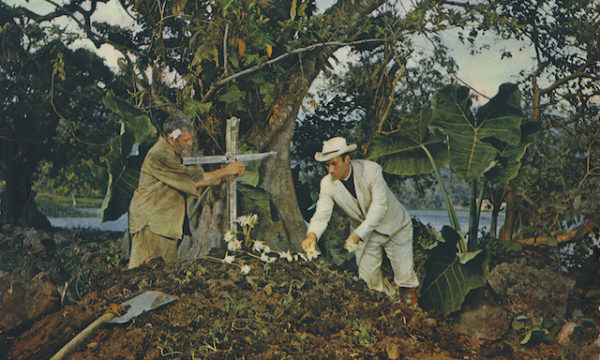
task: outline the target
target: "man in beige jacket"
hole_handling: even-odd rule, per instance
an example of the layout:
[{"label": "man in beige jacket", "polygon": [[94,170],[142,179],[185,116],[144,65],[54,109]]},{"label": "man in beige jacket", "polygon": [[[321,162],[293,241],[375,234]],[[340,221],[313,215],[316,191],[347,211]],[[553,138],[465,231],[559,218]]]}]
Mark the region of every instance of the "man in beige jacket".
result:
[{"label": "man in beige jacket", "polygon": [[220,169],[210,172],[204,172],[201,167],[187,167],[182,164],[182,153],[192,146],[194,127],[186,116],[178,114],[168,119],[163,128],[162,135],[148,152],[142,165],[138,187],[133,196],[129,210],[129,230],[132,240],[128,269],[134,268],[154,257],[161,257],[168,263],[175,262],[177,258],[177,247],[184,234],[190,234],[187,212],[187,199],[189,195],[199,197],[201,187],[220,183],[226,176],[244,176],[245,168],[242,163],[234,162]]},{"label": "man in beige jacket", "polygon": [[326,228],[332,213],[334,203],[338,205],[345,214],[360,224],[355,228],[346,241],[346,248],[356,248],[355,256],[360,278],[364,280],[370,288],[393,296],[397,292],[396,288],[383,280],[381,271],[382,257],[382,249],[386,252],[394,272],[394,282],[406,302],[412,303],[416,302],[416,288],[419,282],[413,268],[413,257],[412,244],[413,230],[410,216],[388,187],[383,177],[381,165],[367,160],[351,160],[348,153],[356,149],[356,144],[347,145],[346,140],[339,136],[323,142],[322,152],[315,153],[315,160],[325,163],[329,173],[321,180],[319,197],[316,209],[308,227],[306,239],[301,243],[304,251],[315,246],[318,238],[322,235]]}]

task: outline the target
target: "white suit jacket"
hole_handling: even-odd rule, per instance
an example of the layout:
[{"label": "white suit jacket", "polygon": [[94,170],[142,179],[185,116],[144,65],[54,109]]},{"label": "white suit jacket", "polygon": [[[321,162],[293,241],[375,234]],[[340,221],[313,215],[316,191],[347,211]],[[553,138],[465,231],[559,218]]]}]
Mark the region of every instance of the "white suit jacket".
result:
[{"label": "white suit jacket", "polygon": [[353,231],[365,242],[373,232],[390,236],[407,225],[411,220],[407,211],[388,187],[383,177],[381,165],[367,160],[351,160],[354,182],[357,198],[353,197],[340,180],[336,180],[329,174],[322,179],[320,185],[320,193],[315,213],[311,219],[307,233],[314,232],[319,239],[327,227],[335,203],[350,217],[357,221],[361,224]]}]

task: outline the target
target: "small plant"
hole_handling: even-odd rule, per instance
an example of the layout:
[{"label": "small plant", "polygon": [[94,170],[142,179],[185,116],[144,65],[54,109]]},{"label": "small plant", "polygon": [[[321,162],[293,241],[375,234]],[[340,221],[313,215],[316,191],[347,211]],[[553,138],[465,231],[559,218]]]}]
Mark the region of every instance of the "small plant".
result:
[{"label": "small plant", "polygon": [[548,330],[549,327],[552,327],[553,322],[549,320],[545,320],[538,326],[533,324],[533,321],[528,317],[524,315],[519,315],[513,320],[512,325],[513,330],[520,334],[524,334],[520,341],[520,345],[530,345],[539,342],[543,340],[552,340],[548,338],[552,335]]},{"label": "small plant", "polygon": [[[251,232],[258,220],[258,216],[254,214],[239,216],[236,221],[242,228],[241,232],[230,230],[224,234],[224,239],[227,245],[227,252],[224,258],[220,260],[224,263],[231,264],[235,262],[236,254],[242,255],[246,254],[267,264],[275,262],[278,258],[287,260],[289,262],[293,262],[301,259],[308,261],[318,257],[320,253],[316,248],[308,249],[305,254],[301,253],[294,253],[290,251],[273,251],[264,241],[252,239]],[[246,264],[240,264],[240,272],[246,276],[251,271],[251,267]],[[242,234],[242,239],[237,238]]]},{"label": "small plant", "polygon": [[352,332],[350,336],[350,340],[353,344],[361,346],[365,348],[369,348],[374,345],[377,339],[375,335],[375,330],[367,323],[362,319],[355,319],[352,324]]}]

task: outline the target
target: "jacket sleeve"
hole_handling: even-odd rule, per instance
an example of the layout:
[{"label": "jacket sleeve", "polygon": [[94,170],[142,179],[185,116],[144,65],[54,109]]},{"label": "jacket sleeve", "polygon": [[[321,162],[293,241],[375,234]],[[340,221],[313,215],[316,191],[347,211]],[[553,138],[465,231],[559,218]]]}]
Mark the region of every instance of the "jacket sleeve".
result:
[{"label": "jacket sleeve", "polygon": [[334,201],[330,191],[329,192],[328,186],[325,179],[321,181],[319,198],[317,202],[316,210],[310,221],[308,228],[307,233],[314,232],[318,240],[325,230],[332,214],[333,209],[334,205]]},{"label": "jacket sleeve", "polygon": [[187,194],[194,196],[200,196],[199,191],[194,187],[193,182],[202,179],[203,175],[203,171],[194,167],[188,167],[179,162],[176,158],[167,154],[156,152],[148,154],[145,165],[142,170],[147,170],[150,175],[169,186]]},{"label": "jacket sleeve", "polygon": [[[379,224],[385,216],[388,208],[387,195],[387,185],[383,177],[381,166],[377,165],[373,170],[368,172],[372,176],[369,180],[368,188],[371,194],[371,202],[364,221],[353,231],[362,239],[366,239],[372,231],[376,229]],[[365,176],[368,174],[365,171]]]}]

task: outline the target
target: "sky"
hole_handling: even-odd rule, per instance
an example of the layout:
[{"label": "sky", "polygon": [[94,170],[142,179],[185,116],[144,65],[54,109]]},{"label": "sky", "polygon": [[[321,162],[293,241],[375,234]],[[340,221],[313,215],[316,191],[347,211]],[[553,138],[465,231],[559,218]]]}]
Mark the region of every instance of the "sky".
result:
[{"label": "sky", "polygon": [[[500,84],[507,82],[516,81],[519,73],[522,69],[529,70],[533,65],[533,51],[526,49],[520,52],[518,43],[510,41],[498,41],[490,35],[484,36],[476,43],[489,45],[488,49],[476,55],[471,55],[468,48],[459,42],[455,31],[446,33],[443,37],[450,50],[450,55],[454,57],[459,67],[457,77],[474,89],[490,98],[495,95]],[[117,1],[113,0],[107,4],[99,4],[97,10],[92,19],[96,21],[105,21],[112,24],[126,24],[131,23],[131,19]],[[104,45],[98,50],[88,40],[79,40],[72,46],[77,47],[82,46],[94,50],[105,59],[107,64],[114,69],[117,69],[117,60],[120,54],[108,45]],[[39,14],[44,14],[52,10],[53,6],[44,0],[3,0],[10,5],[22,5],[27,7]],[[322,12],[332,5],[337,0],[317,0],[318,12]],[[505,48],[511,50],[513,58],[500,60],[501,50]],[[77,31],[76,26],[61,19],[60,24],[67,25],[70,30]],[[343,49],[337,54],[342,60],[347,59],[348,51]],[[398,6],[410,7],[411,0],[400,0]],[[310,90],[327,85],[322,82],[317,81]],[[420,45],[416,45],[427,51],[431,51],[427,44],[423,43]],[[338,67],[343,72],[344,67],[341,63]]]}]

